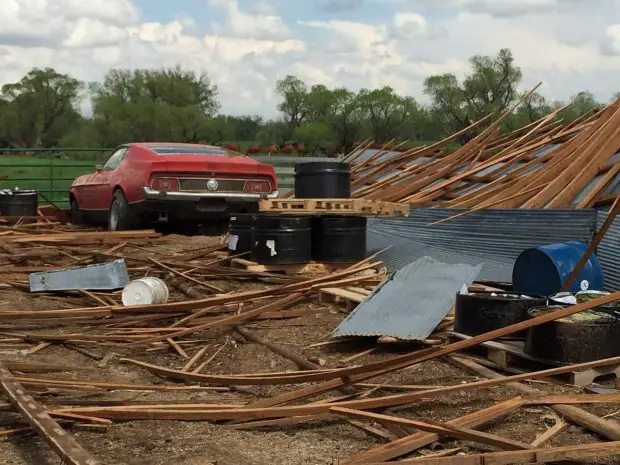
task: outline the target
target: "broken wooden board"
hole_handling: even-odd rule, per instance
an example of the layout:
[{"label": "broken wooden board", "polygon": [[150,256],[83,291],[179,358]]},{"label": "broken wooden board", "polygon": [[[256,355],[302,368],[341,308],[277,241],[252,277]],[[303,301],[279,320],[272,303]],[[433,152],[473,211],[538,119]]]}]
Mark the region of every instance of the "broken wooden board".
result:
[{"label": "broken wooden board", "polygon": [[261,264],[241,258],[232,258],[230,267],[256,273],[269,273],[280,272],[286,274],[325,274],[351,267],[351,263],[317,263],[313,262],[304,264]]},{"label": "broken wooden board", "polygon": [[359,289],[369,293],[362,293],[355,290],[351,290],[350,288],[324,288],[319,290],[319,303],[323,304],[344,303],[347,310],[353,310],[360,303],[364,301],[370,292],[364,289]]},{"label": "broken wooden board", "polygon": [[[514,368],[524,370],[527,366],[529,362],[539,366],[562,366],[563,364],[549,360],[545,360],[530,356],[524,352],[524,341],[491,341],[480,344],[479,348],[484,352],[484,357],[497,366],[504,368]],[[616,379],[620,379],[620,364],[612,365],[571,372],[566,375],[569,384],[579,387],[590,385],[597,379],[604,376],[615,375]],[[462,340],[470,339],[472,337],[458,333],[452,332],[449,335],[451,339]]]},{"label": "broken wooden board", "polygon": [[345,215],[350,214],[364,216],[409,216],[409,205],[404,203],[369,200],[370,199],[287,199],[285,200],[261,200],[259,204],[259,211],[264,212],[303,215],[332,214]]}]

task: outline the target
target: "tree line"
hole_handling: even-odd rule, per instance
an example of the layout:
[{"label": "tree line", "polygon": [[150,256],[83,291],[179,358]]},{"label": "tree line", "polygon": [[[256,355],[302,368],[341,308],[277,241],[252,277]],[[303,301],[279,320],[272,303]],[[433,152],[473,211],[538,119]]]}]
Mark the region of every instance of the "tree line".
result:
[{"label": "tree line", "polygon": [[[424,90],[428,103],[422,103],[410,96],[402,95],[389,86],[355,91],[340,87],[332,88],[320,84],[311,86],[294,76],[286,76],[274,85],[280,99],[277,118],[267,119],[260,115],[231,116],[221,112],[217,86],[206,73],[197,73],[180,67],[157,69],[114,69],[109,71],[102,82],[84,83],[70,75],[61,73],[51,68],[33,69],[17,82],[2,86],[0,94],[0,147],[26,148],[37,147],[110,147],[132,141],[167,141],[224,145],[251,153],[265,151],[297,151],[307,154],[334,153],[349,150],[357,141],[371,139],[379,145],[391,141],[406,141],[410,144],[433,142],[466,128],[472,123],[490,114],[498,115],[518,100],[526,90],[521,88],[522,74],[509,49],[501,49],[496,56],[473,56],[470,60],[470,70],[462,80],[451,74],[433,75],[424,80]],[[603,105],[588,91],[576,93],[570,102],[549,101],[539,93],[534,93],[503,124],[503,130],[510,131],[523,127],[567,103],[572,103],[557,116],[568,123]],[[79,109],[86,99],[90,99],[92,114],[85,116]],[[464,134],[461,143],[476,134]]]}]

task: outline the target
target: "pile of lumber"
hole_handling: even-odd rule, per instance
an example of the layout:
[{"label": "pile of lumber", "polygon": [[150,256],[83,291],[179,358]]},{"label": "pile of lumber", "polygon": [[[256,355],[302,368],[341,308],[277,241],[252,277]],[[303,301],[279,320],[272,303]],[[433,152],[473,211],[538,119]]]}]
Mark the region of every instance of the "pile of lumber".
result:
[{"label": "pile of lumber", "polygon": [[[126,307],[119,304],[119,292],[92,292],[85,290],[39,294],[32,308],[0,307],[0,347],[4,352],[14,346],[11,360],[0,361],[0,408],[23,419],[18,425],[0,423],[0,437],[38,433],[67,463],[78,464],[98,463],[84,444],[61,430],[82,428],[104,432],[120,422],[147,420],[213,422],[218,428],[248,430],[267,435],[274,429],[344,422],[376,439],[380,444],[341,454],[338,464],[383,463],[406,456],[419,463],[507,463],[553,461],[620,454],[620,425],[582,409],[580,405],[609,405],[616,411],[620,394],[592,395],[573,391],[561,394],[534,389],[522,382],[545,379],[575,370],[619,364],[620,357],[504,377],[473,362],[462,351],[620,298],[620,292],[456,343],[435,340],[423,345],[398,346],[399,353],[381,357],[367,350],[364,357],[350,357],[330,363],[313,360],[295,347],[294,340],[280,342],[258,333],[251,324],[290,324],[303,320],[307,331],[318,314],[345,317],[329,302],[317,307],[318,296],[341,290],[370,293],[386,276],[376,257],[316,276],[290,275],[231,268],[220,244],[195,247],[188,238],[162,237],[150,231],[115,233],[100,231],[76,231],[67,226],[44,224],[5,226],[0,253],[0,302],[31,298],[26,281],[30,272],[124,258],[133,279],[151,274],[165,280],[172,292],[169,303]],[[297,366],[299,370],[218,372],[213,363],[231,343],[232,333],[242,340],[260,345]],[[530,444],[481,430],[489,422],[501,423],[509,414],[533,406],[552,409],[565,419]],[[410,417],[419,404],[429,408],[451,396],[509,385],[523,395],[496,398],[492,405],[441,422]],[[475,373],[478,379],[454,384],[415,386],[394,382],[392,377],[428,362],[450,364]],[[601,436],[604,440],[585,444],[544,447],[566,424],[572,422]],[[33,361],[58,346],[81,355],[93,364],[87,371],[59,361],[55,364]],[[110,370],[120,367],[125,372],[154,375],[164,380],[158,383],[140,383],[109,379]],[[417,454],[422,449],[446,437],[455,441],[449,449],[434,454]],[[157,392],[156,401],[113,397],[114,392]],[[447,318],[438,330],[446,330],[452,319]],[[191,394],[212,395],[209,400]]]},{"label": "pile of lumber", "polygon": [[365,150],[362,146],[344,159],[351,163],[353,193],[351,197],[406,203],[416,207],[473,208],[587,208],[613,202],[615,195],[605,193],[620,171],[620,165],[614,157],[620,147],[620,99],[603,109],[567,125],[561,122],[562,108],[523,128],[507,134],[500,133],[500,124],[512,109],[459,149],[449,153],[440,149],[447,144],[487,123],[486,118],[475,123],[466,129],[430,146],[418,147],[395,154],[389,146],[362,161]]}]

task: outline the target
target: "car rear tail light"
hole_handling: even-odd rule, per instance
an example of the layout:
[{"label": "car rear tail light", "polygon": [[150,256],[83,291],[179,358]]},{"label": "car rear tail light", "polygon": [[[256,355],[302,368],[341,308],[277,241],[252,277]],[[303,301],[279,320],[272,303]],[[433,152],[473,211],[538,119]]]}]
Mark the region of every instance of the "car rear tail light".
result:
[{"label": "car rear tail light", "polygon": [[252,180],[250,181],[246,181],[244,187],[244,193],[258,194],[259,193],[270,193],[272,189],[271,188],[271,184],[267,181],[262,181],[260,180],[256,181]]},{"label": "car rear tail light", "polygon": [[179,181],[175,178],[157,178],[152,181],[152,188],[156,190],[163,191],[179,191]]}]

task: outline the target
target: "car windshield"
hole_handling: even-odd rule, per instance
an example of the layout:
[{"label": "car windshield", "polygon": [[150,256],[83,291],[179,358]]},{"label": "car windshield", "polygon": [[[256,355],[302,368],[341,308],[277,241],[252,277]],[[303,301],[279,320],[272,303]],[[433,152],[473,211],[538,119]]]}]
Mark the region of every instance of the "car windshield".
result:
[{"label": "car windshield", "polygon": [[204,155],[231,156],[235,155],[234,152],[229,151],[225,149],[217,148],[203,148],[181,147],[149,147],[152,151],[158,154],[181,154]]}]

